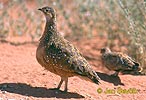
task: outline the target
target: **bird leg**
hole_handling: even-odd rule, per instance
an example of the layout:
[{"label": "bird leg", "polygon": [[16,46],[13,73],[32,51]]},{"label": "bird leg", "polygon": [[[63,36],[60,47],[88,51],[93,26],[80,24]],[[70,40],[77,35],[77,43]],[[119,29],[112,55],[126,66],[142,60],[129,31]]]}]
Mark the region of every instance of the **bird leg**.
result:
[{"label": "bird leg", "polygon": [[68,82],[68,78],[65,78],[64,82],[65,80],[65,87],[64,92],[67,92],[68,88],[67,90]]},{"label": "bird leg", "polygon": [[65,82],[65,87],[64,92],[67,92],[68,78],[66,77],[61,77],[61,80],[57,88],[57,89],[61,89],[60,88],[62,84],[64,80]]},{"label": "bird leg", "polygon": [[64,80],[61,78],[61,82],[60,80],[58,87],[56,88],[59,90]]},{"label": "bird leg", "polygon": [[118,76],[119,72],[120,71],[116,71],[115,73],[110,76]]}]

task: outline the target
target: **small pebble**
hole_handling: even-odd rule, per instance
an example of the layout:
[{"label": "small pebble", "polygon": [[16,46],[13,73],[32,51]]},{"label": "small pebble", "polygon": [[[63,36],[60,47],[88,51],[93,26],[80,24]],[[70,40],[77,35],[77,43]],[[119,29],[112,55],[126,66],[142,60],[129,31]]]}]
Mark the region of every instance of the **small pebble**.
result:
[{"label": "small pebble", "polygon": [[6,94],[6,91],[2,91],[3,94]]}]

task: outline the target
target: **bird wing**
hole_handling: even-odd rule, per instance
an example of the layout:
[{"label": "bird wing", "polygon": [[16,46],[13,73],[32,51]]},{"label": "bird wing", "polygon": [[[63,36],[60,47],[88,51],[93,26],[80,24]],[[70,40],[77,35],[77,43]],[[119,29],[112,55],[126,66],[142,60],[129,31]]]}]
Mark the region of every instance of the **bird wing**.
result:
[{"label": "bird wing", "polygon": [[139,66],[139,63],[137,62],[129,56],[127,55],[125,55],[128,60],[132,62],[137,66]]},{"label": "bird wing", "polygon": [[115,70],[128,70],[132,69],[133,65],[135,65],[134,60],[133,60],[127,55],[120,52],[114,52],[106,54],[106,57],[105,58],[107,67],[110,67]]},{"label": "bird wing", "polygon": [[87,76],[89,78],[94,82],[98,84],[99,82],[98,80],[100,79],[96,72],[92,69],[90,65],[87,61],[82,55],[77,48],[76,48],[71,44],[67,41],[66,40],[64,45],[59,44],[58,46],[61,45],[60,48],[63,54],[66,54],[65,60],[61,63],[63,65],[64,64],[68,66],[64,67],[63,66],[63,70],[69,70],[69,71],[71,70],[78,74],[83,76]]},{"label": "bird wing", "polygon": [[67,65],[70,66],[66,69],[71,70],[75,70],[73,71],[81,75],[85,75],[90,71],[91,71],[90,65],[89,64],[79,51],[78,49],[73,46],[73,45],[68,42],[66,42],[66,45],[62,46],[61,49],[64,55],[65,53],[67,56],[67,63],[68,61]]},{"label": "bird wing", "polygon": [[[60,41],[58,40],[56,41],[55,39],[55,42],[50,42],[47,48],[46,49],[46,55],[50,56],[50,57],[54,63],[54,65],[57,64],[57,66],[54,66],[62,70],[70,72],[74,72],[81,75],[85,75],[90,72],[91,74],[92,72],[92,71],[89,64],[88,63],[82,55],[77,48],[76,48],[70,43],[66,40],[65,39]],[[45,57],[46,61],[47,63],[47,57]]]},{"label": "bird wing", "polygon": [[132,59],[132,58],[125,54],[121,53],[117,53],[117,56],[118,54],[123,63],[121,64],[126,67],[123,67],[127,69],[132,69],[134,65],[135,67],[135,65],[138,66],[140,65]]}]

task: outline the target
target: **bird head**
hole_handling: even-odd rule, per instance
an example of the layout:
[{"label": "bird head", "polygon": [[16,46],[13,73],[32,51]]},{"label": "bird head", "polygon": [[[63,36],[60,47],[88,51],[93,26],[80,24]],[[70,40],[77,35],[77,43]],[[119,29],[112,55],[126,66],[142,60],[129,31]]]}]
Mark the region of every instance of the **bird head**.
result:
[{"label": "bird head", "polygon": [[46,7],[41,8],[37,9],[39,10],[44,13],[44,14],[46,18],[46,19],[50,21],[51,20],[56,20],[56,13],[55,9],[54,9],[51,7],[46,6]]},{"label": "bird head", "polygon": [[107,47],[105,47],[101,49],[100,52],[102,54],[111,52],[111,50]]}]

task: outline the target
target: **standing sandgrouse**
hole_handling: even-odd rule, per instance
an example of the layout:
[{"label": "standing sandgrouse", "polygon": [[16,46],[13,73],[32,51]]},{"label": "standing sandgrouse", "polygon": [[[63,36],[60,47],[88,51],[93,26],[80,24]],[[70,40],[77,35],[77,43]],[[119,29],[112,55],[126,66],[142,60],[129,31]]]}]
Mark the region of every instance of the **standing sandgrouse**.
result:
[{"label": "standing sandgrouse", "polygon": [[139,67],[139,63],[135,62],[132,58],[127,55],[120,52],[113,52],[108,48],[102,48],[101,51],[102,56],[101,54],[102,63],[104,64],[105,68],[106,67],[110,70],[112,70],[117,71],[112,75],[114,76],[118,76],[118,73],[121,71],[140,71],[143,69]]},{"label": "standing sandgrouse", "polygon": [[70,43],[65,39],[60,34],[57,30],[56,21],[56,13],[54,9],[50,7],[44,7],[39,9],[37,9],[43,12],[46,18],[46,23],[45,30],[41,38],[40,37],[40,42],[36,52],[36,57],[39,64],[49,71],[60,76],[61,78],[61,80],[57,88],[59,90],[62,84],[64,80],[65,82],[65,87],[64,91],[67,92],[68,77],[77,76],[82,76],[86,79],[88,79],[98,84],[99,82],[98,80],[100,79],[96,73],[91,67],[89,64],[79,51]]}]

